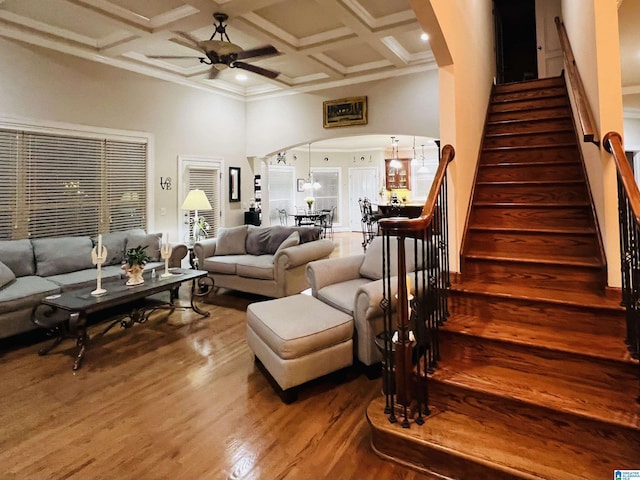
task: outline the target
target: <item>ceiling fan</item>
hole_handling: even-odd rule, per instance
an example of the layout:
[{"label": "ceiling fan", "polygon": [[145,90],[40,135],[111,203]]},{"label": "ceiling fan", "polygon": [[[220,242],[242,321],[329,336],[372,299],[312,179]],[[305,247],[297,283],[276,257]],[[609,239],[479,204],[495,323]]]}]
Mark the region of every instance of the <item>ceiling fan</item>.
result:
[{"label": "ceiling fan", "polygon": [[[214,25],[214,32],[209,40],[200,41],[186,32],[175,32],[189,41],[193,47],[202,51],[207,57],[198,57],[201,64],[212,65],[209,76],[210,80],[216,78],[220,70],[227,68],[237,68],[245,70],[273,79],[280,74],[274,71],[247,63],[243,60],[259,57],[278,55],[279,53],[275,47],[269,45],[249,50],[244,50],[238,45],[231,43],[226,31],[228,15],[217,12],[212,15],[218,23]],[[147,58],[165,59],[194,58],[187,56],[168,56],[154,55]],[[215,39],[216,35],[219,35],[219,39]]]}]

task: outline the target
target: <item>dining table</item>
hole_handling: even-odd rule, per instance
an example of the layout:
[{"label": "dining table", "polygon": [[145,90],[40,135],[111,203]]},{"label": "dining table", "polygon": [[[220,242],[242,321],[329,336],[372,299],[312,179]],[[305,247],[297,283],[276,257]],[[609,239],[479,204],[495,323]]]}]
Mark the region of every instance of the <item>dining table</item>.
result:
[{"label": "dining table", "polygon": [[319,210],[316,211],[299,212],[291,215],[294,217],[295,223],[297,226],[312,225],[323,225],[329,212]]}]

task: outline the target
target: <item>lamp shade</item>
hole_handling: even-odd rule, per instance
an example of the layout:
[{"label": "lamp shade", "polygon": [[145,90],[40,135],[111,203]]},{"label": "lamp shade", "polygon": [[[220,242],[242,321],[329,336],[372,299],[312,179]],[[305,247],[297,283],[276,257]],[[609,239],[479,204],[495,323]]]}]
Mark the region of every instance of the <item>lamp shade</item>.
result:
[{"label": "lamp shade", "polygon": [[198,189],[194,189],[189,191],[187,195],[182,204],[181,209],[186,210],[211,210],[212,208],[210,203],[208,200],[204,191]]}]

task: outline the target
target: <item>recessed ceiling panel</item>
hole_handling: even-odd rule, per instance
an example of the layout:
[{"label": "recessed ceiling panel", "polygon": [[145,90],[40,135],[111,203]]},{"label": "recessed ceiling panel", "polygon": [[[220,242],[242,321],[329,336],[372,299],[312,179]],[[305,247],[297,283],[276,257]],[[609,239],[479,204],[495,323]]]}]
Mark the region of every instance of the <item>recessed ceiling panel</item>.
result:
[{"label": "recessed ceiling panel", "polygon": [[336,17],[328,13],[314,0],[290,0],[277,3],[271,6],[254,11],[259,16],[281,29],[297,38],[303,38],[342,27],[343,25]]},{"label": "recessed ceiling panel", "polygon": [[106,18],[98,13],[73,4],[65,0],[6,0],[0,3],[1,9],[56,27],[97,40],[114,34],[123,29],[116,21]]},{"label": "recessed ceiling panel", "polygon": [[[265,45],[266,43],[255,38],[241,31],[238,27],[234,27],[232,18],[227,23],[226,32],[230,41],[246,50]],[[202,41],[210,39],[215,30],[213,25],[214,21],[213,17],[211,17],[212,24],[189,33],[196,38]],[[220,39],[220,35],[216,34],[216,39]]]},{"label": "recessed ceiling panel", "polygon": [[318,72],[317,63],[305,58],[301,58],[293,62],[290,57],[284,56],[274,57],[270,58],[261,62],[260,65],[273,70],[278,71],[287,76],[293,78],[311,75]]},{"label": "recessed ceiling panel", "polygon": [[345,67],[349,67],[377,61],[384,60],[383,56],[369,45],[364,43],[363,43],[352,46],[333,50],[324,51],[324,54]]},{"label": "recessed ceiling panel", "polygon": [[422,41],[419,36],[423,33],[421,29],[416,29],[393,35],[395,39],[409,54],[416,54],[432,50],[428,41]]},{"label": "recessed ceiling panel", "polygon": [[110,0],[108,2],[128,10],[147,19],[149,19],[175,9],[184,5],[183,1],[179,0]]},{"label": "recessed ceiling panel", "polygon": [[357,0],[357,3],[361,5],[372,17],[376,19],[404,11],[411,10],[411,6],[408,0],[398,0],[394,1],[384,0]]}]

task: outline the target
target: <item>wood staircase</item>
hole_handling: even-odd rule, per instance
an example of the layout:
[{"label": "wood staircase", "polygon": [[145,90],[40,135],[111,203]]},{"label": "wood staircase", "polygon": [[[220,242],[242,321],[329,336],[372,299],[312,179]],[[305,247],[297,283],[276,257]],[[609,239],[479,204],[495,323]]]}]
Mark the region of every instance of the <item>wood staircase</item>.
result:
[{"label": "wood staircase", "polygon": [[432,413],[423,426],[412,424],[409,430],[388,422],[383,412],[384,402],[372,403],[366,411],[372,425],[372,445],[382,455],[449,478],[498,480],[502,479],[611,480],[615,469],[640,469],[640,406],[635,402],[638,395],[637,362],[631,359],[624,344],[625,322],[619,293],[606,288],[606,266],[563,77],[496,86],[491,100],[462,254],[462,274],[453,280],[449,302],[450,317],[440,331],[441,362],[429,381],[429,395]]}]

